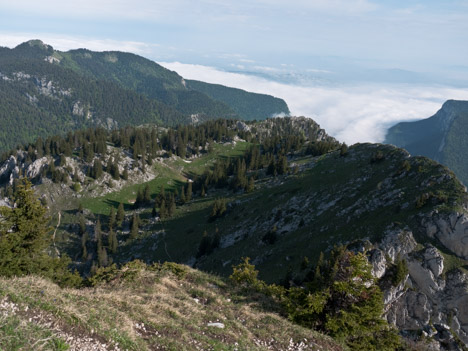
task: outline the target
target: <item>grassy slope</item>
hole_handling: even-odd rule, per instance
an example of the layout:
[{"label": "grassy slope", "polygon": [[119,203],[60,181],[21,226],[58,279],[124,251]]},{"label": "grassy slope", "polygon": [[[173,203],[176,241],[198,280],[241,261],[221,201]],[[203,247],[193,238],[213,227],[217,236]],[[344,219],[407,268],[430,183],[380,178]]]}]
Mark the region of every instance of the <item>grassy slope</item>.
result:
[{"label": "grassy slope", "polygon": [[237,157],[241,156],[250,144],[246,142],[238,142],[234,145],[229,144],[223,145],[219,144],[215,144],[212,153],[189,161],[185,161],[179,158],[167,160],[162,163],[155,163],[154,168],[158,174],[156,178],[146,183],[130,185],[119,191],[110,193],[100,197],[86,197],[81,201],[83,206],[92,212],[99,215],[108,215],[111,206],[117,207],[120,202],[130,208],[129,204],[135,200],[138,189],[143,189],[147,184],[150,186],[151,194],[153,198],[158,194],[162,185],[167,190],[172,191],[177,188],[180,191],[180,187],[186,184],[187,180],[196,174],[201,174],[206,168],[211,166],[216,159],[221,159],[231,157]]},{"label": "grassy slope", "polygon": [[[149,261],[167,260],[193,263],[203,231],[213,234],[218,229],[222,236],[222,248],[197,261],[197,267],[225,275],[231,274],[231,264],[237,264],[241,256],[250,256],[259,269],[261,277],[269,281],[278,281],[285,275],[290,266],[296,271],[305,255],[314,263],[321,251],[326,251],[336,244],[349,242],[358,239],[378,240],[389,225],[409,226],[422,241],[428,239],[418,232],[420,216],[436,208],[440,211],[458,210],[464,196],[463,187],[446,168],[426,158],[408,158],[412,170],[399,174],[402,162],[407,159],[407,154],[399,149],[381,145],[356,145],[350,149],[349,156],[342,158],[336,152],[320,158],[309,158],[310,169],[298,174],[275,179],[264,179],[257,182],[257,190],[250,194],[233,194],[229,192],[216,192],[205,198],[195,198],[192,202],[177,209],[175,217],[160,224],[150,226],[148,232],[135,241],[121,247],[118,259],[123,260],[129,257],[138,257]],[[232,204],[223,218],[210,223],[209,216],[214,198],[225,195]],[[440,202],[435,198],[430,198],[422,208],[416,208],[416,200],[422,193],[430,193],[447,196],[447,202]],[[265,244],[261,239],[273,226],[277,226],[277,240],[274,245]],[[371,163],[371,158],[379,150],[386,156],[383,161]],[[282,210],[279,218],[275,220],[278,210]],[[446,179],[438,184],[439,179],[448,175]]]},{"label": "grassy slope", "polygon": [[[154,270],[127,268],[120,277],[94,288],[76,289],[61,289],[48,281],[35,277],[0,279],[0,350],[66,350],[68,345],[73,350],[92,349],[153,350],[298,350],[303,348],[318,350],[346,350],[328,337],[292,324],[277,314],[264,309],[268,301],[263,298],[239,290],[224,279],[185,267],[169,264]],[[208,326],[211,321],[224,323],[224,329]]]}]

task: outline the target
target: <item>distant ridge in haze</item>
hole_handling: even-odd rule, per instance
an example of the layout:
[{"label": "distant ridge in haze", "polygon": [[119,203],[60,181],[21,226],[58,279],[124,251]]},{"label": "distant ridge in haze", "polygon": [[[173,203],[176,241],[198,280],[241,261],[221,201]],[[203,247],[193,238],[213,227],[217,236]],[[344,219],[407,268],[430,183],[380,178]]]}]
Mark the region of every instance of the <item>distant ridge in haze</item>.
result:
[{"label": "distant ridge in haze", "polygon": [[464,184],[468,184],[468,101],[447,100],[436,114],[429,118],[413,122],[405,122],[399,123],[389,129],[386,138],[385,142],[407,149],[412,155],[422,155],[433,159],[451,168]]}]

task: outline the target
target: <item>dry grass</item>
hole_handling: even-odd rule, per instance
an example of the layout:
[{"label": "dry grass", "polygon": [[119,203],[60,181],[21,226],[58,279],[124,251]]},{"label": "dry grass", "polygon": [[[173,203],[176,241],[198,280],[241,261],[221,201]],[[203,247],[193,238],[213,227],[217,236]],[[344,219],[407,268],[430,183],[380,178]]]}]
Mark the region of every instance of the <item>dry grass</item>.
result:
[{"label": "dry grass", "polygon": [[[186,274],[177,276],[167,270],[154,270],[142,269],[130,277],[124,278],[120,277],[92,288],[78,289],[62,289],[48,281],[37,277],[28,277],[9,279],[0,279],[0,298],[18,307],[14,318],[33,320],[32,314],[48,315],[50,333],[66,341],[74,333],[108,349],[125,350],[342,350],[346,349],[327,337],[292,324],[276,314],[260,310],[259,303],[238,294],[228,281],[179,265]],[[223,323],[223,329],[207,325],[212,322]],[[81,349],[76,344],[69,343],[71,349]],[[38,323],[46,331],[47,325]],[[2,336],[0,324],[0,341]]]}]

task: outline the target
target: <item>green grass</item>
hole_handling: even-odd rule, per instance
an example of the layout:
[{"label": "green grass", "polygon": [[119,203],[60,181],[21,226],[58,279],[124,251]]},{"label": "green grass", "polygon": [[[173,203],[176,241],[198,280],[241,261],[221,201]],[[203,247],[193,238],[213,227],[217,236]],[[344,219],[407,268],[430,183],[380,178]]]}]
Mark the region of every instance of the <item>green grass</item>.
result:
[{"label": "green grass", "polygon": [[84,197],[81,201],[83,207],[98,215],[108,215],[111,207],[117,208],[120,202],[127,205],[136,199],[136,194],[139,189],[143,190],[146,185],[149,185],[151,194],[153,198],[159,193],[161,186],[164,186],[165,190],[171,191],[178,190],[185,184],[188,178],[202,173],[218,159],[226,159],[230,157],[237,157],[242,156],[250,144],[246,142],[237,142],[235,146],[229,145],[215,144],[212,153],[203,156],[189,161],[178,158],[177,160],[167,160],[164,165],[156,163],[152,166],[156,170],[157,174],[156,178],[148,182],[130,185],[118,191],[110,193],[100,197]]},{"label": "green grass", "polygon": [[177,188],[178,190],[187,181],[176,171],[164,165],[156,164],[154,167],[158,175],[154,180],[140,184],[134,184],[127,186],[119,191],[113,192],[100,197],[85,197],[81,202],[82,205],[93,213],[103,215],[108,215],[111,207],[117,208],[121,201],[125,206],[135,201],[137,193],[139,189],[143,190],[147,184],[149,186],[152,197],[155,197],[163,185],[165,190],[172,191]]},{"label": "green grass", "polygon": [[54,335],[52,331],[45,328],[32,322],[26,321],[14,315],[10,316],[4,316],[0,315],[0,350],[10,351],[23,350],[44,350],[65,351],[69,349],[69,345],[62,339]]},{"label": "green grass", "polygon": [[[5,320],[0,317],[0,350],[36,350],[31,345],[39,346],[44,338],[49,343],[42,349],[66,351],[66,346],[60,338],[56,338],[53,333],[62,332],[76,338],[85,338],[95,343],[105,343],[112,347],[118,343],[120,349],[140,351],[157,349],[176,350],[267,350],[270,342],[275,349],[287,349],[291,339],[295,342],[304,341],[310,347],[318,347],[322,350],[343,351],[348,349],[330,338],[313,331],[295,325],[271,311],[263,308],[258,296],[253,297],[243,293],[237,298],[240,291],[225,279],[197,271],[185,266],[167,264],[148,267],[140,264],[137,269],[127,267],[122,271],[115,271],[110,283],[98,282],[93,288],[71,289],[62,289],[46,280],[36,277],[0,279],[0,301],[5,297],[15,302],[18,310]],[[25,311],[32,311],[50,316],[54,326],[40,327],[34,322],[29,322]],[[211,321],[221,321],[226,328],[218,329],[206,325]],[[54,304],[54,312],[42,307]],[[185,271],[183,275],[174,275],[174,271]],[[134,274],[126,276],[128,269],[133,270]]]}]

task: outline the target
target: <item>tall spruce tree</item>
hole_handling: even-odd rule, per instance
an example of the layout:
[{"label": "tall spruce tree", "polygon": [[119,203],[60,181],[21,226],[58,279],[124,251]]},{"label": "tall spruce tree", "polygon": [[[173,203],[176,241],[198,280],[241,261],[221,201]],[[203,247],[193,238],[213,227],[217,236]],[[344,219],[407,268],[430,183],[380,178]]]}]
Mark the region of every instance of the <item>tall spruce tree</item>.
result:
[{"label": "tall spruce tree", "polygon": [[123,222],[125,218],[125,215],[124,206],[122,202],[120,202],[117,209],[116,220],[117,225],[121,227]]},{"label": "tall spruce tree", "polygon": [[16,188],[15,204],[14,208],[0,207],[0,216],[3,217],[0,223],[0,275],[9,276],[19,276],[29,274],[39,274],[50,278],[62,285],[74,286],[80,284],[81,278],[76,274],[72,274],[68,269],[69,259],[66,255],[59,258],[54,258],[48,255],[46,250],[52,242],[50,233],[49,220],[44,207],[34,194],[30,181],[26,179],[21,179]]}]

